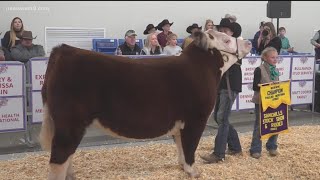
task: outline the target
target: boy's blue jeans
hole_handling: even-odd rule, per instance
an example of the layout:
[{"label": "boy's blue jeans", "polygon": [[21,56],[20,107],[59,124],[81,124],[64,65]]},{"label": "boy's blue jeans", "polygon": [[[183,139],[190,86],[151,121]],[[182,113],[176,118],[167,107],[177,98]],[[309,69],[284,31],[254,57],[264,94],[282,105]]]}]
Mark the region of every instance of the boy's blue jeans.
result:
[{"label": "boy's blue jeans", "polygon": [[231,99],[230,99],[228,94],[228,90],[223,89],[219,91],[216,102],[214,112],[214,118],[217,123],[219,126],[217,135],[215,139],[215,141],[214,154],[220,158],[224,158],[225,156],[226,146],[228,142],[228,149],[237,152],[243,151],[242,150],[240,142],[237,131],[234,128],[229,122],[229,117],[231,112],[232,106],[238,94],[239,93],[235,91],[231,91]]}]

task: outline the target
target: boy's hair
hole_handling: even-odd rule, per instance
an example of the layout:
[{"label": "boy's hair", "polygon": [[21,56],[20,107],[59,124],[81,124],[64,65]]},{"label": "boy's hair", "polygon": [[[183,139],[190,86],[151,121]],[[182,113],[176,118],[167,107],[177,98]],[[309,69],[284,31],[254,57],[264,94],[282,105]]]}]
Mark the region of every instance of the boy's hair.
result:
[{"label": "boy's hair", "polygon": [[287,30],[283,27],[281,27],[280,26],[279,31],[284,30],[285,31]]},{"label": "boy's hair", "polygon": [[262,51],[261,56],[262,60],[266,61],[264,60],[264,56],[265,58],[266,56],[269,52],[275,51],[276,53],[277,51],[273,46],[272,48],[271,46],[266,48]]}]

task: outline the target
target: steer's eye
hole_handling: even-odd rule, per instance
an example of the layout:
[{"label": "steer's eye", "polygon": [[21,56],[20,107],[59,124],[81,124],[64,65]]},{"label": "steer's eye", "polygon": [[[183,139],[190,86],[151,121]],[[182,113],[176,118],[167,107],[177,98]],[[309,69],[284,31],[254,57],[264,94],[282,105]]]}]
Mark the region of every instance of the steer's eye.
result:
[{"label": "steer's eye", "polygon": [[225,43],[228,44],[231,42],[230,40],[226,40]]}]

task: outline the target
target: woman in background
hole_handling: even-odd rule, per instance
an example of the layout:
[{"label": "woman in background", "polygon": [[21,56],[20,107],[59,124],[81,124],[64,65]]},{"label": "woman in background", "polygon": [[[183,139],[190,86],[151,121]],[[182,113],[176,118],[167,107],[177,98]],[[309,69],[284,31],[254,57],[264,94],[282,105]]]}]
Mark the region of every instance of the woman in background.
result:
[{"label": "woman in background", "polygon": [[11,53],[11,48],[21,43],[20,42],[21,35],[24,30],[23,22],[22,22],[21,18],[17,17],[16,17],[11,21],[10,31],[7,31],[4,36],[1,43],[2,43],[2,48],[4,52],[5,59],[6,61],[10,61],[12,60]]},{"label": "woman in background", "polygon": [[6,49],[10,50],[10,48],[20,43],[20,39],[23,29],[24,31],[23,23],[21,19],[22,18],[16,17],[11,21],[10,31],[7,31],[4,36],[3,41],[2,47],[6,48]]},{"label": "woman in background", "polygon": [[206,31],[210,29],[215,30],[216,30],[216,28],[214,24],[213,20],[209,19],[207,19],[204,27],[204,31]]},{"label": "woman in background", "polygon": [[263,26],[263,30],[260,34],[259,38],[258,39],[258,47],[257,51],[259,55],[260,55],[265,48],[269,47],[273,47],[277,50],[278,54],[280,54],[281,46],[281,40],[277,35],[275,29],[275,28],[272,22],[266,22]]},{"label": "woman in background", "polygon": [[148,35],[143,49],[141,51],[141,55],[155,55],[162,54],[162,49],[157,39],[157,37],[156,33],[152,33]]}]

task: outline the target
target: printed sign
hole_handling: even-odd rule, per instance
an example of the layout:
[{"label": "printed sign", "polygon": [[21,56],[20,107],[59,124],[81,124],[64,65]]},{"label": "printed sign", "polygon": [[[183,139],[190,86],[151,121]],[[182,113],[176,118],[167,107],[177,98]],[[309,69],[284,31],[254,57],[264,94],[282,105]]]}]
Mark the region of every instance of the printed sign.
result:
[{"label": "printed sign", "polygon": [[291,103],[290,94],[290,80],[282,82],[276,82],[262,85],[260,88],[261,107],[260,108],[260,127],[261,139],[265,139],[268,138],[272,135],[277,134],[288,131],[288,107]]},{"label": "printed sign", "polygon": [[44,81],[45,75],[45,74],[47,66],[48,59],[40,59],[42,60],[36,59],[38,60],[31,60],[31,72],[32,86],[32,90],[41,90]]},{"label": "printed sign", "polygon": [[292,60],[292,74],[291,79],[294,80],[309,80],[313,79],[314,73],[314,57],[302,56],[304,57],[293,57]]},{"label": "printed sign", "polygon": [[247,84],[243,84],[242,87],[242,91],[243,92],[239,93],[239,107],[240,111],[242,109],[250,109],[255,107],[254,102],[253,104],[252,99],[254,92],[252,88],[253,84],[251,83]]},{"label": "printed sign", "polygon": [[276,66],[276,68],[279,72],[279,76],[280,74],[279,79],[281,81],[285,81],[290,79],[291,59],[291,57],[289,56],[278,56],[277,61],[278,59]]},{"label": "printed sign", "polygon": [[25,125],[26,119],[24,111],[24,101],[23,97],[1,97],[0,100],[0,132],[14,131],[18,131],[25,130]]},{"label": "printed sign", "polygon": [[261,139],[267,139],[271,136],[275,134],[283,133],[288,131],[288,105],[282,103],[280,106],[275,109],[269,107],[266,111],[261,111],[262,106],[261,108],[260,106],[260,116],[261,132]]},{"label": "printed sign", "polygon": [[0,63],[0,95],[1,97],[6,96],[23,96],[24,94],[24,79],[24,65],[22,64],[16,64]]},{"label": "printed sign", "polygon": [[38,123],[43,121],[43,108],[41,92],[39,91],[35,91],[33,92],[32,93],[32,111],[33,115],[32,120],[33,123]]},{"label": "printed sign", "polygon": [[310,81],[299,81],[291,82],[291,92],[292,104],[308,104],[312,103],[313,91],[313,82],[312,80]]},{"label": "printed sign", "polygon": [[255,68],[261,65],[261,59],[262,58],[253,56],[251,57],[247,57],[242,59],[242,63],[241,67],[242,73],[242,82],[243,84],[247,83],[251,83],[253,82],[254,72]]}]

